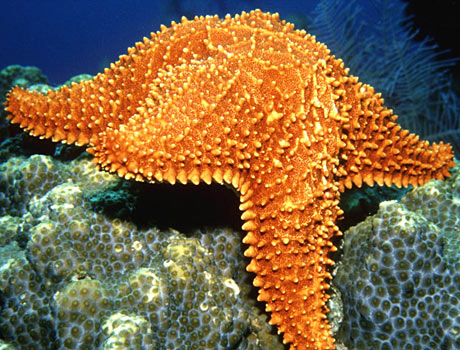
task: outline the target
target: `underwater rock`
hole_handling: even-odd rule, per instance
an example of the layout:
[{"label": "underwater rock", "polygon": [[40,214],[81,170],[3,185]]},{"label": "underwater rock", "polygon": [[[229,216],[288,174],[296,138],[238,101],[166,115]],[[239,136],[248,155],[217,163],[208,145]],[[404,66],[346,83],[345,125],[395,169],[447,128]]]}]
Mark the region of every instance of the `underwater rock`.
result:
[{"label": "underwater rock", "polygon": [[[78,159],[72,162],[61,162],[47,156],[34,156],[30,158],[13,158],[3,164],[0,190],[3,194],[2,213],[10,239],[3,239],[4,243],[15,244],[15,231],[21,231],[28,239],[27,247],[16,255],[8,257],[0,269],[0,333],[5,341],[21,350],[33,346],[39,349],[120,349],[126,346],[131,349],[276,349],[284,348],[249,294],[251,287],[240,246],[241,234],[228,229],[199,230],[188,236],[173,230],[163,231],[151,227],[140,229],[134,224],[93,211],[89,198],[93,192],[113,187],[118,182],[110,175],[96,170],[87,159]],[[3,231],[0,238],[8,234]]]},{"label": "underwater rock", "polygon": [[460,215],[460,171],[456,167],[451,178],[444,181],[431,181],[405,195],[399,202],[391,201],[381,203],[377,213],[344,233],[343,257],[338,265],[333,283],[340,290],[344,308],[344,318],[337,337],[352,349],[452,349],[460,347],[460,267],[458,222]]}]

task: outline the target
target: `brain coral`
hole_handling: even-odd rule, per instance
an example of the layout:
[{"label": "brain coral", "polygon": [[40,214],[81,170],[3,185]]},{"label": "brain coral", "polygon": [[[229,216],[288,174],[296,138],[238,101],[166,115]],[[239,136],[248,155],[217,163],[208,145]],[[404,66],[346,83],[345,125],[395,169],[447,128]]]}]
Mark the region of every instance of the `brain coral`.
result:
[{"label": "brain coral", "polygon": [[[113,186],[114,182],[112,176],[97,172],[85,158],[64,164],[46,156],[34,156],[30,158],[13,158],[1,165],[0,186],[2,206],[2,241],[8,254],[3,254],[0,267],[0,338],[19,349],[206,349],[276,349],[282,346],[248,295],[250,289],[240,247],[240,233],[228,229],[196,231],[187,236],[176,231],[161,231],[155,228],[138,229],[136,225],[93,211],[88,197],[92,192]],[[20,232],[25,238],[24,250],[16,244]]]},{"label": "brain coral", "polygon": [[460,215],[460,173],[457,167],[452,177],[445,182],[433,181],[410,192],[398,203],[394,201],[381,203],[379,212],[344,233],[343,258],[338,268],[334,283],[341,291],[344,308],[344,318],[338,337],[352,349],[449,349],[460,348],[460,268],[458,219]]},{"label": "brain coral", "polygon": [[0,215],[22,216],[26,214],[29,205],[46,194],[49,191],[58,185],[65,182],[76,183],[80,188],[86,192],[102,191],[118,183],[119,180],[114,176],[107,173],[99,172],[94,171],[92,164],[86,159],[82,158],[69,163],[53,161],[53,158],[40,155],[34,155],[29,158],[23,157],[14,157],[9,159],[0,165]]},{"label": "brain coral", "polygon": [[406,196],[401,199],[401,203],[409,210],[425,218],[436,226],[439,230],[443,245],[443,255],[451,265],[460,262],[460,170],[457,166],[452,172],[452,177],[447,181],[433,181],[410,192]]}]

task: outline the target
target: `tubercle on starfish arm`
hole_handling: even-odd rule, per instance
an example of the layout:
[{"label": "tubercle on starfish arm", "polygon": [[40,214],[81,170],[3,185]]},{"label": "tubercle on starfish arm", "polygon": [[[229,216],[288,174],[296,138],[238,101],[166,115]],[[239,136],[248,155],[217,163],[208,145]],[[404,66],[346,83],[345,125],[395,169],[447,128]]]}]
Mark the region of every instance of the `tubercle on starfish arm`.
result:
[{"label": "tubercle on starfish arm", "polygon": [[335,249],[330,238],[341,234],[335,222],[343,213],[338,206],[340,192],[354,184],[418,185],[432,178],[444,178],[453,164],[451,146],[442,144],[429,146],[398,126],[391,111],[385,108],[381,96],[349,74],[342,61],[331,56],[326,46],[273,15],[255,11],[220,20],[217,16],[183,20],[139,43],[117,62],[90,81],[76,84],[42,96],[16,87],[8,94],[7,109],[10,119],[34,135],[87,146],[97,165],[126,178],[152,182],[156,181],[231,184],[240,194],[243,228],[247,233],[243,241],[250,246],[244,254],[252,259],[247,269],[257,275],[253,284],[259,288],[259,301],[265,301],[273,323],[284,335],[284,341],[291,344],[291,349],[334,349],[334,343],[326,317],[330,275],[326,268],[334,263],[327,254]]}]

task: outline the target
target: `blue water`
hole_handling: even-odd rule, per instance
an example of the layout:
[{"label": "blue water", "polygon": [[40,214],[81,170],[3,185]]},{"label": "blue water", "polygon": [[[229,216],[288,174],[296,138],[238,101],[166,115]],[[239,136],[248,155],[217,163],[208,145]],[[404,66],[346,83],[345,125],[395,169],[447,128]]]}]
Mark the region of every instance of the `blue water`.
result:
[{"label": "blue water", "polygon": [[119,0],[113,1],[77,0],[49,0],[43,1],[15,0],[1,2],[0,17],[0,69],[12,64],[31,65],[39,67],[53,85],[62,83],[71,77],[82,73],[95,74],[101,71],[112,62],[117,60],[119,55],[126,53],[126,49],[152,32],[159,30],[160,24],[169,25],[172,20],[179,21],[182,15],[188,16],[217,14],[221,16],[227,13],[235,14],[244,10],[248,11],[255,8],[260,8],[265,11],[278,12],[284,18],[293,14],[308,14],[315,5],[317,0],[306,1],[292,0],[277,1],[273,0],[221,1],[212,0],[206,1],[173,1]]}]

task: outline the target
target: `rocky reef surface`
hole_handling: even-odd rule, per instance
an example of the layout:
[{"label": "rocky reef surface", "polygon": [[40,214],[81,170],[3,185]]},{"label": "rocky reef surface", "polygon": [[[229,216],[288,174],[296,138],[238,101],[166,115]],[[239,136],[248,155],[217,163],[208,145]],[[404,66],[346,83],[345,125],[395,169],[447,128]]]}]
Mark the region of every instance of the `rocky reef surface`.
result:
[{"label": "rocky reef surface", "polygon": [[155,228],[140,229],[132,223],[94,211],[89,198],[117,184],[118,178],[96,170],[85,156],[70,162],[62,162],[45,155],[35,155],[28,158],[14,157],[0,165],[1,248],[0,285],[0,333],[4,341],[21,349],[274,349],[283,347],[249,294],[251,286],[240,244],[240,233],[229,229],[196,230],[193,234],[185,235],[173,230],[161,231]]}]

